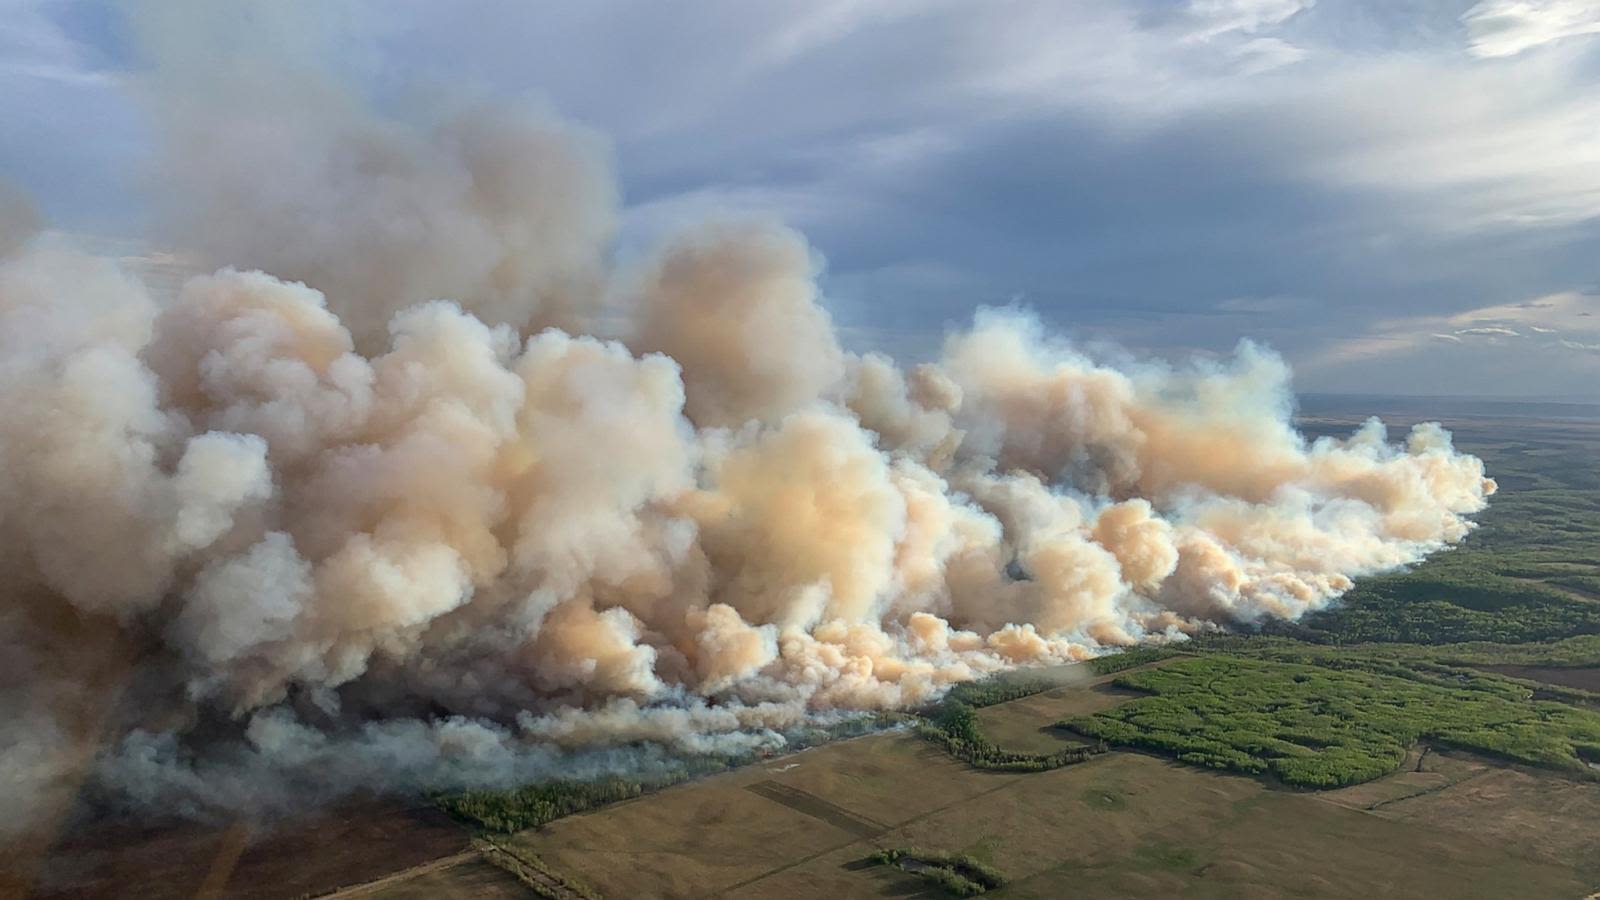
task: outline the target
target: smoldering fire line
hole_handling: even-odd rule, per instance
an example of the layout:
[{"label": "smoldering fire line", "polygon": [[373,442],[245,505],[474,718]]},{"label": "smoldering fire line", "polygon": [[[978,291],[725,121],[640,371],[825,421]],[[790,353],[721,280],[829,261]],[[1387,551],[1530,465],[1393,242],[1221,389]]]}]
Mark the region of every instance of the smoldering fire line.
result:
[{"label": "smoldering fire line", "polygon": [[[168,238],[205,271],[163,298],[126,265],[79,251],[15,214],[0,229],[0,642],[0,778],[13,832],[61,809],[82,772],[111,801],[191,813],[257,811],[350,789],[455,786],[653,765],[664,756],[769,747],[807,718],[919,704],[963,679],[1322,607],[1360,575],[1401,567],[1462,539],[1495,485],[1438,425],[1420,425],[1395,445],[1375,420],[1344,439],[1307,440],[1293,428],[1289,369],[1274,353],[1246,341],[1229,360],[1107,364],[1048,334],[1024,312],[986,311],[947,340],[940,360],[905,371],[885,357],[843,351],[816,288],[817,259],[800,234],[770,223],[692,227],[636,267],[607,271],[618,194],[592,134],[495,106],[456,110],[422,126],[381,118],[332,88],[236,103],[218,94],[154,104],[167,138]],[[602,306],[625,311],[619,340],[583,334]],[[240,723],[235,738],[212,740],[217,719]],[[110,645],[131,661],[109,676]]]}]

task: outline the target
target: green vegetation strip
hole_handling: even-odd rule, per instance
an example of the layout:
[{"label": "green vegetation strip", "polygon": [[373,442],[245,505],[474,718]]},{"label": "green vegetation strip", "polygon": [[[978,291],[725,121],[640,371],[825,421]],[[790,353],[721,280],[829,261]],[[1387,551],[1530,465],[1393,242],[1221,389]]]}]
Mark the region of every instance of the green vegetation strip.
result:
[{"label": "green vegetation strip", "polygon": [[952,704],[957,704],[977,708],[1003,703],[1040,693],[1061,686],[1060,682],[1028,675],[1024,672],[998,675],[976,681],[960,683],[951,688],[940,702],[934,706],[931,714],[936,714],[939,710]]},{"label": "green vegetation strip", "polygon": [[539,783],[508,791],[477,790],[438,797],[435,802],[453,815],[491,830],[507,833],[544,824],[566,815],[587,810],[618,800],[639,796],[648,789],[644,783],[617,778],[594,782],[557,782]]},{"label": "green vegetation strip", "polygon": [[457,818],[492,832],[509,833],[542,825],[559,818],[646,794],[708,772],[726,769],[736,762],[720,758],[696,760],[693,768],[687,766],[641,780],[614,777],[585,781],[552,781],[535,783],[511,790],[478,790],[438,795],[433,798],[436,804]]},{"label": "green vegetation strip", "polygon": [[1048,755],[1007,751],[993,744],[982,731],[974,709],[1011,701],[1059,687],[1060,682],[1021,673],[1012,673],[957,685],[936,705],[923,711],[917,727],[918,734],[950,755],[976,768],[1010,772],[1031,772],[1046,771],[1082,762],[1107,751],[1109,747],[1103,742],[1088,746],[1072,746]]},{"label": "green vegetation strip", "polygon": [[[1187,763],[1253,774],[1269,772],[1291,785],[1326,789],[1370,780],[1397,770],[1409,748],[1421,739],[1532,765],[1579,773],[1592,773],[1586,762],[1600,760],[1600,714],[1558,703],[1532,700],[1528,688],[1491,676],[1409,673],[1401,666],[1383,672],[1224,654],[1210,654],[1120,676],[1116,684],[1150,694],[1113,709],[1061,723],[1078,733],[1110,743],[1168,753]],[[1348,666],[1374,665],[1371,660],[1344,660]]]},{"label": "green vegetation strip", "polygon": [[[939,746],[952,756],[980,769],[1011,772],[1040,772],[1084,762],[1108,751],[1109,746],[1104,740],[1091,745],[1067,747],[1053,753],[1026,753],[1009,751],[996,746],[982,731],[974,709],[1011,701],[1060,687],[1059,681],[1027,675],[1024,671],[956,685],[937,706],[923,711],[917,732],[925,739]],[[1163,647],[1133,648],[1091,660],[1088,665],[1095,674],[1105,675],[1138,667],[1180,655],[1179,651]]]},{"label": "green vegetation strip", "polygon": [[1051,770],[1086,761],[1109,750],[1108,745],[1103,741],[1087,746],[1071,746],[1054,753],[1037,754],[1008,751],[994,745],[981,731],[975,709],[961,702],[947,700],[937,715],[918,726],[919,734],[952,756],[980,769],[1011,772],[1034,772]]},{"label": "green vegetation strip", "polygon": [[1123,650],[1119,652],[1095,658],[1087,662],[1090,669],[1097,675],[1107,675],[1138,667],[1181,655],[1181,651],[1167,647],[1137,647]]},{"label": "green vegetation strip", "polygon": [[[511,789],[483,789],[430,795],[433,802],[456,818],[488,832],[510,833],[543,825],[560,818],[652,793],[658,790],[753,762],[758,757],[751,754],[684,757],[667,770],[636,778],[614,776],[583,780],[561,779],[535,782]],[[892,712],[852,717],[827,726],[814,726],[787,736],[789,749],[796,750],[829,741],[875,732],[900,724],[908,717]]]},{"label": "green vegetation strip", "polygon": [[1002,874],[992,867],[970,856],[912,848],[883,848],[868,856],[866,861],[871,864],[892,865],[918,877],[954,896],[975,896],[1004,885],[1006,880]]},{"label": "green vegetation strip", "polygon": [[480,839],[474,841],[474,846],[485,861],[509,873],[538,896],[550,900],[602,900],[601,896],[590,887],[555,871],[534,854],[523,852],[493,841]]}]

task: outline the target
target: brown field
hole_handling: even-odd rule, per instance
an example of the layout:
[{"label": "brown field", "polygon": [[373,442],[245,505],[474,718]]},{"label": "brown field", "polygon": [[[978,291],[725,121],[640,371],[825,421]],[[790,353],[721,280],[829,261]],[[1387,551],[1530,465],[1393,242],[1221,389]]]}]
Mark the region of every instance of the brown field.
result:
[{"label": "brown field", "polygon": [[1416,747],[1409,752],[1399,771],[1387,777],[1349,787],[1315,793],[1316,798],[1354,809],[1372,811],[1386,808],[1403,800],[1442,790],[1491,771],[1491,763],[1463,753],[1444,752]]},{"label": "brown field", "polygon": [[1082,739],[1065,730],[1054,727],[1055,723],[1068,716],[1085,715],[1111,708],[1133,697],[1135,693],[1114,688],[1108,683],[1113,676],[1107,676],[1085,686],[1065,687],[978,710],[979,721],[985,733],[997,744],[1008,749],[1036,753],[1048,753],[1060,750],[1065,743],[1086,743]]},{"label": "brown field", "polygon": [[1511,677],[1591,691],[1600,692],[1600,667],[1571,667],[1547,666],[1504,665],[1479,665],[1477,668]]},{"label": "brown field", "polygon": [[1510,851],[1530,859],[1572,865],[1585,872],[1592,881],[1600,882],[1600,784],[1510,768],[1495,767],[1442,791],[1394,803],[1382,810],[1382,815],[1410,825],[1460,832],[1465,831],[1487,838]]},{"label": "brown field", "polygon": [[473,854],[464,860],[436,869],[415,870],[400,874],[383,884],[349,890],[332,895],[335,900],[358,897],[381,898],[385,900],[475,900],[523,900],[533,893],[508,872]]},{"label": "brown field", "polygon": [[54,848],[40,870],[33,874],[31,898],[193,898],[206,895],[234,898],[284,898],[325,892],[339,887],[363,883],[466,850],[468,833],[433,807],[414,808],[376,803],[351,806],[280,825],[269,833],[250,835],[241,828],[207,829],[198,826],[142,832],[108,828],[89,828]]},{"label": "brown field", "polygon": [[[1014,879],[997,897],[1153,896],[1484,897],[1582,897],[1594,884],[1566,860],[1515,852],[1494,835],[1348,809],[1310,795],[1271,790],[1254,780],[1206,772],[1141,754],[1118,753],[1053,772],[1003,776],[957,769],[909,734],[871,738],[809,752],[795,770],[735,772],[524,833],[514,842],[614,897],[839,897],[911,892],[915,884],[893,871],[856,865],[874,847],[914,845],[973,853]],[[806,768],[813,797],[890,826],[871,838],[813,813],[802,812],[748,788],[769,781],[797,787]],[[857,803],[847,787],[866,779],[908,791],[901,803]]]},{"label": "brown field", "polygon": [[[916,895],[920,885],[897,871],[860,863],[876,847],[913,845],[975,854],[1013,879],[997,897],[1480,897],[1581,897],[1596,887],[1600,846],[1594,838],[1510,839],[1508,821],[1529,832],[1561,829],[1564,820],[1600,822],[1600,798],[1554,805],[1572,785],[1562,779],[1492,768],[1485,762],[1456,754],[1414,753],[1404,771],[1367,785],[1321,794],[1274,790],[1260,781],[1199,770],[1140,753],[1115,753],[1049,773],[993,774],[961,766],[907,732],[830,745],[523,832],[512,843],[614,897],[822,897]],[[1067,714],[1106,708],[1122,699],[1101,685],[1062,689],[982,710],[984,727],[1003,744],[1044,748],[1062,739],[1041,728]],[[1542,787],[1487,791],[1501,775],[1528,780]]]}]

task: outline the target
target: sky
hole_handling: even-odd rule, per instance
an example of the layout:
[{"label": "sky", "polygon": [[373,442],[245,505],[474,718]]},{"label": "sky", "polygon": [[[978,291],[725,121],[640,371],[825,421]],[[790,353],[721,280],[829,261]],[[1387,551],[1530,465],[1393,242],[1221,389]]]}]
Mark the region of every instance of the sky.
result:
[{"label": "sky", "polygon": [[[932,356],[947,329],[965,324],[978,306],[1021,305],[1081,343],[1113,342],[1141,355],[1226,354],[1244,337],[1270,345],[1292,362],[1300,391],[1600,400],[1600,0],[762,0],[530,2],[374,2],[303,5],[304,30],[239,18],[236,39],[287,42],[281,52],[309,56],[382,106],[402,107],[421,91],[465,91],[548,108],[607,137],[624,203],[619,255],[685,223],[709,217],[775,216],[803,230],[826,263],[821,287],[851,349],[881,349],[908,360]],[[128,23],[131,6],[64,0],[0,0],[0,175],[25,193],[54,229],[96,240],[142,239],[152,212],[152,129],[137,78],[147,62]]]}]

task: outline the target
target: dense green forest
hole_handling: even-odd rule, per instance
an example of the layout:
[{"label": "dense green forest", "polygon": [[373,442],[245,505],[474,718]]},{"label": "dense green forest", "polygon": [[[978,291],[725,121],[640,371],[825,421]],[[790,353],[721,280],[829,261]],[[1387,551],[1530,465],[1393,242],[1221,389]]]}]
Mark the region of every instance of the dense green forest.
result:
[{"label": "dense green forest", "polygon": [[1461,680],[1382,674],[1358,665],[1338,668],[1224,653],[1211,653],[1120,676],[1116,685],[1149,694],[1107,711],[1062,723],[1081,734],[1120,745],[1171,753],[1188,763],[1254,774],[1268,772],[1294,786],[1324,788],[1366,781],[1393,772],[1419,739],[1543,767],[1584,774],[1588,761],[1600,761],[1600,713],[1557,702],[1535,700],[1529,688],[1492,676],[1461,676]]}]

